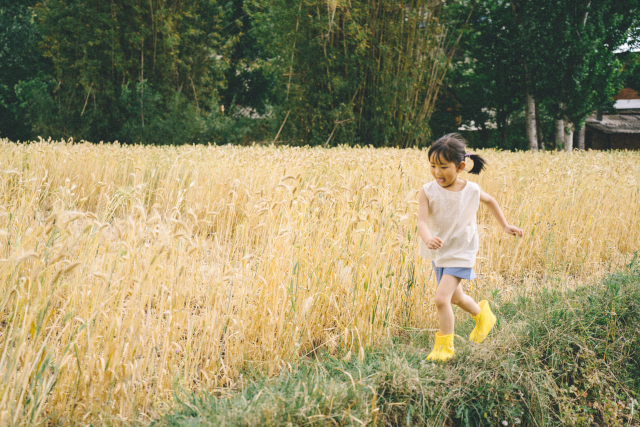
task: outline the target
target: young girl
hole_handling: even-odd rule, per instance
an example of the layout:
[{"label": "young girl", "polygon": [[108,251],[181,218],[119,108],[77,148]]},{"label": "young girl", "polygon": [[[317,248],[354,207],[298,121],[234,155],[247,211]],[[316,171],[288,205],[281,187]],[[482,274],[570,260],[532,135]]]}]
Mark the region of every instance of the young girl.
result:
[{"label": "young girl", "polygon": [[508,223],[495,199],[480,189],[478,184],[460,179],[457,175],[465,170],[466,158],[473,160],[473,168],[468,172],[478,175],[485,167],[485,160],[478,155],[465,153],[465,140],[459,134],[448,134],[436,141],[428,151],[431,175],[436,179],[424,185],[419,193],[418,231],[421,238],[419,255],[432,261],[438,284],[435,297],[435,301],[438,313],[440,330],[436,333],[434,350],[428,355],[427,360],[446,360],[454,356],[454,316],[451,304],[455,304],[473,316],[476,325],[470,336],[470,340],[479,343],[485,339],[495,323],[496,318],[485,299],[478,304],[464,292],[460,283],[462,279],[472,280],[476,277],[472,269],[474,265],[479,243],[476,220],[476,214],[480,202],[484,203],[506,233],[522,237],[522,230]]}]

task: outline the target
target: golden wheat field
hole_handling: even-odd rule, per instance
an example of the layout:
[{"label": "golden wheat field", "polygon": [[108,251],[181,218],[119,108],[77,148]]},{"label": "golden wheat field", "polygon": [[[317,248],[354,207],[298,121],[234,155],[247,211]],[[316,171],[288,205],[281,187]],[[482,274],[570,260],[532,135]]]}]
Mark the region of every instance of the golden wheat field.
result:
[{"label": "golden wheat field", "polygon": [[[171,403],[174,391],[238,387],[247,368],[271,375],[320,350],[354,357],[405,329],[426,330],[435,328],[434,284],[429,263],[417,257],[417,190],[429,179],[426,150],[354,148],[306,148],[214,146],[148,147],[43,141],[20,145],[3,140],[0,149],[0,425],[120,423],[149,421]],[[482,206],[478,217],[481,239],[476,281],[464,285],[476,299],[500,292],[535,292],[543,286],[571,287],[621,265],[640,247],[639,152],[515,153],[484,151],[490,169],[479,176],[462,176],[478,183],[498,200],[508,220],[526,232],[522,240],[504,234]]]}]

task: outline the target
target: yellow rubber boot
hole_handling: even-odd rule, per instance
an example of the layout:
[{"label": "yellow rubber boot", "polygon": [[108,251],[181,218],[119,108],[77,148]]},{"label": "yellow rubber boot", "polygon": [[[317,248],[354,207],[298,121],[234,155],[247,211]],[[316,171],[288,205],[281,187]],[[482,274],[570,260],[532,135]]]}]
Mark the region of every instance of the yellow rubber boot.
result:
[{"label": "yellow rubber boot", "polygon": [[481,309],[480,313],[476,316],[472,316],[476,323],[476,325],[470,335],[469,340],[478,343],[480,343],[484,341],[492,329],[496,322],[496,316],[492,312],[488,303],[487,300],[483,300],[478,304]]},{"label": "yellow rubber boot", "polygon": [[435,336],[435,343],[434,348],[431,353],[427,356],[427,360],[441,361],[445,361],[454,356],[455,355],[454,342],[454,333],[442,336],[438,331]]}]

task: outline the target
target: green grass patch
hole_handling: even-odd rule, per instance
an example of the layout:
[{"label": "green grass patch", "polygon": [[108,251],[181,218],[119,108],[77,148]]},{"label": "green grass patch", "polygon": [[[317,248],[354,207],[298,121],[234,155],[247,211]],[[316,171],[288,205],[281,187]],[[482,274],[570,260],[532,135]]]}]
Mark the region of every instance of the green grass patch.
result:
[{"label": "green grass patch", "polygon": [[[567,293],[544,290],[534,297],[519,296],[507,303],[495,302],[492,307],[500,320],[491,336],[481,345],[456,337],[456,358],[444,364],[427,362],[426,357],[434,342],[431,334],[416,334],[399,337],[387,345],[365,350],[364,357],[354,357],[348,360],[325,354],[314,360],[304,361],[273,379],[259,378],[248,382],[243,389],[221,396],[181,393],[172,410],[152,424],[158,426],[350,425],[507,426],[599,425],[614,426],[640,425],[637,400],[640,393],[640,268],[633,262],[628,269],[610,276],[598,283]],[[462,337],[467,337],[474,324],[470,320],[456,324],[456,332]]]}]

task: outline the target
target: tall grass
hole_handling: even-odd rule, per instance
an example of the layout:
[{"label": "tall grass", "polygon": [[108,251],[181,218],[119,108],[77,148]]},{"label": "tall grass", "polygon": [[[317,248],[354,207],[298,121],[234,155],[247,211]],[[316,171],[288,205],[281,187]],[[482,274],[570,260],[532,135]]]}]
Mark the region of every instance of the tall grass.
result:
[{"label": "tall grass", "polygon": [[[397,333],[399,328],[431,329],[436,326],[430,265],[417,257],[416,225],[417,191],[428,178],[426,150],[247,147],[158,147],[76,144],[41,141],[22,146],[4,140],[0,146],[0,425],[18,425],[42,422],[120,422],[149,420],[169,401],[175,387],[196,390],[238,386],[246,369],[273,375],[300,358],[320,350],[363,357],[363,348]],[[481,246],[476,269],[480,278],[466,286],[472,296],[483,296],[493,289],[505,293],[517,286],[535,293],[543,282],[564,289],[619,265],[640,245],[640,184],[634,169],[640,158],[637,153],[507,153],[485,151],[491,167],[485,175],[464,177],[476,181],[499,201],[510,221],[526,231],[519,241],[503,233],[485,210],[479,215]]]}]

